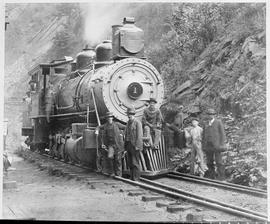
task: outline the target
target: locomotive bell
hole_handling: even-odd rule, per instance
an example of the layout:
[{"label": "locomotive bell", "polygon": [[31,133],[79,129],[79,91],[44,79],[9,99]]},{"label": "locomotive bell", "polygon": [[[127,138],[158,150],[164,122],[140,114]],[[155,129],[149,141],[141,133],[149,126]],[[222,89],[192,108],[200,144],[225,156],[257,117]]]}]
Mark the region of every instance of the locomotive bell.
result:
[{"label": "locomotive bell", "polygon": [[96,57],[96,53],[92,47],[88,47],[88,45],[86,45],[84,49],[83,48],[82,52],[78,53],[76,57],[77,65],[77,69],[82,69],[86,68],[86,67],[94,62]]}]

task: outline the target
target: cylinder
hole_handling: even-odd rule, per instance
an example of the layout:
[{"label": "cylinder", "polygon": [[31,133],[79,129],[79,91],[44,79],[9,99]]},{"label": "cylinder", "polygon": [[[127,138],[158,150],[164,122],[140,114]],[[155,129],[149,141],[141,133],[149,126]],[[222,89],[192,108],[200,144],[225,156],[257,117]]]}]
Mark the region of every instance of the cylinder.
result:
[{"label": "cylinder", "polygon": [[95,129],[93,128],[87,128],[83,130],[83,145],[85,149],[95,149],[96,147],[96,142]]},{"label": "cylinder", "polygon": [[71,138],[67,139],[65,146],[65,151],[67,155],[69,158],[70,159],[74,162],[78,163],[80,161],[77,154],[78,154],[77,149],[78,144],[82,141],[82,137],[81,137],[77,139],[75,139]]}]

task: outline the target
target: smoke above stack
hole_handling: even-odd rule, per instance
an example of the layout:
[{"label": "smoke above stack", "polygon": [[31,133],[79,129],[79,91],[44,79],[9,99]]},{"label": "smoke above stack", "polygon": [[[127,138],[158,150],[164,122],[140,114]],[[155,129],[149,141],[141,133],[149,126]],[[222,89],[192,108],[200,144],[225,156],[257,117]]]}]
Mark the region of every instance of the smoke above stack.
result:
[{"label": "smoke above stack", "polygon": [[128,5],[130,4],[124,3],[102,3],[95,2],[91,3],[82,5],[86,11],[85,16],[85,22],[84,39],[92,46],[94,46],[106,39],[111,39],[111,26],[117,24],[122,24],[123,17],[127,16],[128,11]]}]

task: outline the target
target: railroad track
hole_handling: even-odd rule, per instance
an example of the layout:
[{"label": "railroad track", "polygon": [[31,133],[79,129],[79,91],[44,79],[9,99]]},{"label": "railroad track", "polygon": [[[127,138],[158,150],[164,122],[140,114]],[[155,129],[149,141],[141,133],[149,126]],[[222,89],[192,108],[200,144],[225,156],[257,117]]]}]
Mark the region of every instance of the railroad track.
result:
[{"label": "railroad track", "polygon": [[[174,199],[180,199],[188,201],[192,203],[201,205],[235,215],[238,217],[244,217],[255,221],[267,221],[267,216],[268,215],[243,208],[238,206],[226,203],[196,194],[192,193],[193,192],[183,190],[179,187],[171,187],[177,185],[182,181],[186,181],[195,183],[201,185],[206,185],[219,188],[236,191],[250,195],[254,195],[258,197],[265,198],[266,196],[266,192],[262,190],[248,187],[242,186],[237,185],[204,178],[196,177],[187,174],[183,174],[176,172],[172,172],[156,180],[150,180],[145,178],[141,178],[138,182],[129,180],[122,177],[114,177],[114,181],[115,180],[124,182],[145,189],[167,196]],[[102,178],[103,175],[98,174],[97,181],[112,181],[113,179],[109,178]],[[69,165],[90,171],[92,171],[88,168],[77,164],[67,164]],[[175,184],[166,184],[165,178],[173,180]],[[78,175],[83,178],[87,178],[87,173],[82,175]],[[48,159],[52,159],[50,156],[41,154]],[[59,163],[64,163],[64,161],[56,160]],[[161,182],[163,177],[163,183]]]},{"label": "railroad track", "polygon": [[176,198],[187,200],[191,202],[196,203],[219,210],[225,211],[235,215],[244,217],[249,218],[253,220],[267,221],[267,215],[249,210],[232,205],[220,202],[216,200],[210,199],[206,198],[208,197],[203,197],[199,195],[193,194],[187,191],[184,191],[178,188],[175,188],[168,185],[162,184],[156,181],[148,180],[150,179],[140,178],[140,182],[136,182],[122,178],[123,177],[114,177],[117,179],[134,185],[166,195],[171,197]]},{"label": "railroad track", "polygon": [[192,182],[196,182],[202,184],[219,187],[220,188],[237,191],[245,193],[262,197],[266,198],[267,196],[267,191],[259,189],[241,185],[234,184],[226,182],[204,178],[187,174],[183,174],[178,172],[172,172],[167,175],[167,176],[171,178],[188,181]]}]

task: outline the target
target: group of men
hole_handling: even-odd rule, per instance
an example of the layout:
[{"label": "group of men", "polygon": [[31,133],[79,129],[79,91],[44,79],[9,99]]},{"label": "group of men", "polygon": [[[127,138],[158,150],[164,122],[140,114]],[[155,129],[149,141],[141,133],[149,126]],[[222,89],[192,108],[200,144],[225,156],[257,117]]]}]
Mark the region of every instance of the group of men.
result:
[{"label": "group of men", "polygon": [[[157,102],[154,98],[150,98],[149,103],[149,107],[146,108],[143,113],[142,122],[134,117],[136,113],[135,108],[128,108],[127,111],[128,121],[126,125],[113,121],[114,115],[110,112],[106,113],[107,122],[103,125],[96,128],[96,134],[99,134],[99,130],[103,129],[102,148],[107,151],[108,165],[109,165],[108,170],[110,176],[122,176],[122,163],[121,165],[122,158],[125,151],[127,154],[127,163],[130,169],[130,179],[135,181],[139,180],[141,173],[139,159],[140,161],[140,153],[143,149],[143,136],[149,144],[153,148],[157,149],[161,134],[161,115],[159,110],[154,107]],[[123,135],[121,134],[121,130],[125,131],[124,132],[125,139],[123,141]],[[154,132],[154,138],[152,142],[151,132]]]},{"label": "group of men", "polygon": [[[222,152],[227,148],[225,143],[226,139],[224,128],[221,120],[216,118],[216,113],[214,109],[209,109],[206,111],[207,115],[207,120],[205,124],[202,129],[199,125],[199,119],[196,117],[191,117],[192,127],[189,131],[189,133],[191,140],[191,159],[190,174],[196,174],[214,179],[224,180],[225,176],[224,172],[224,166],[222,162]],[[206,158],[206,162],[205,164],[204,153]],[[195,167],[197,164],[197,170]],[[216,169],[214,168],[216,164]]]},{"label": "group of men", "polygon": [[[162,117],[160,110],[155,107],[157,101],[153,98],[149,98],[149,106],[143,111],[142,122],[134,117],[136,112],[134,108],[128,108],[127,111],[128,121],[126,125],[113,121],[114,115],[110,112],[106,113],[107,123],[96,128],[96,134],[99,134],[99,130],[103,129],[102,147],[107,151],[108,167],[108,174],[112,176],[122,176],[122,159],[126,152],[127,154],[127,163],[130,169],[130,179],[136,181],[140,179],[140,153],[143,149],[143,145],[150,147],[154,150],[158,150],[161,135]],[[215,117],[216,112],[212,109],[207,110],[208,122],[203,129],[199,125],[199,120],[195,117],[192,118],[192,122],[193,128],[189,131],[192,141],[191,166],[191,173],[194,174],[194,164],[197,163],[202,175],[212,178],[224,179],[224,167],[222,163],[221,152],[223,151],[225,143],[225,134],[223,125],[221,121]],[[185,141],[184,136],[181,136],[181,142]],[[206,165],[204,161],[204,153],[206,157]],[[215,163],[217,167],[217,174],[215,171]],[[124,133],[125,138],[122,137]]]}]

